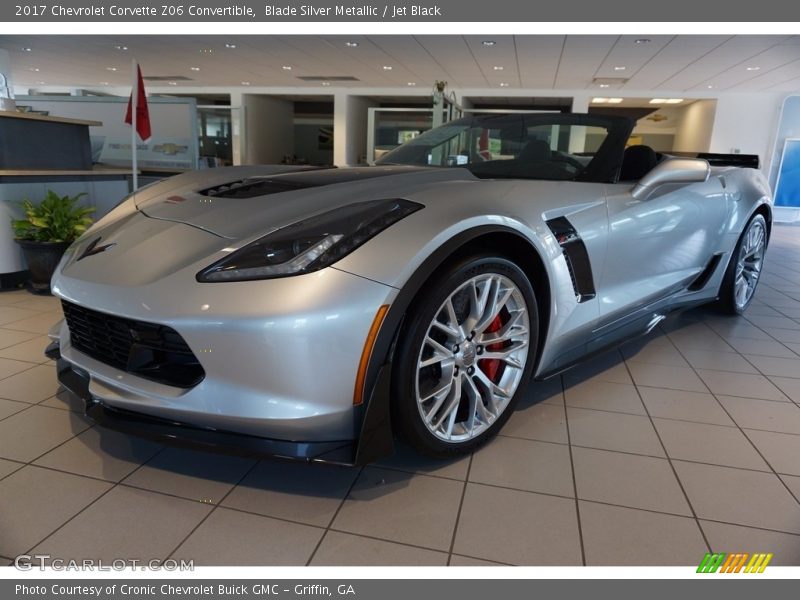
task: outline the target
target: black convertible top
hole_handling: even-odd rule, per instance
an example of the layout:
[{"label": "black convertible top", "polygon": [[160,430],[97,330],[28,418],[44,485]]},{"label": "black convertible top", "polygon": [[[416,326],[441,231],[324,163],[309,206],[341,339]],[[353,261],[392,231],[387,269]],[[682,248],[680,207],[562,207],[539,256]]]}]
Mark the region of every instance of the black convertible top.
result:
[{"label": "black convertible top", "polygon": [[[513,140],[519,149],[512,160],[490,160],[482,162],[472,158],[470,150],[459,150],[452,163],[433,165],[460,167],[470,170],[477,177],[490,178],[570,179],[576,181],[611,183],[616,182],[622,163],[626,143],[636,122],[628,117],[600,114],[566,113],[505,113],[499,114],[472,116],[451,121],[439,127],[426,132],[386,154],[375,163],[381,165],[403,165],[426,166],[432,164],[432,154],[436,149],[449,144],[463,134],[472,130],[488,130],[504,132],[507,137],[504,141]],[[525,146],[543,143],[530,136],[529,131],[547,126],[560,126],[600,128],[606,131],[604,138],[597,148],[591,152],[578,152],[571,156],[566,152],[553,152],[548,161],[578,163],[578,158],[584,158],[584,163],[570,176],[563,171],[556,177],[552,171],[529,169],[529,163],[519,165],[526,153]]]}]

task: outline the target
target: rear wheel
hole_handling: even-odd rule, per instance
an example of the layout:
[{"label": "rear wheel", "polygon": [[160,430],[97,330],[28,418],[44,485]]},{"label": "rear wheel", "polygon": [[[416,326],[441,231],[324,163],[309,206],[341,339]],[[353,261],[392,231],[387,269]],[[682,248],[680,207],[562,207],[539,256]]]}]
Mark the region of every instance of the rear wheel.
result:
[{"label": "rear wheel", "polygon": [[495,434],[509,417],[530,375],[534,361],[538,331],[538,316],[534,292],[525,274],[513,263],[503,258],[478,255],[451,267],[416,301],[400,341],[395,378],[395,416],[402,434],[418,451],[432,456],[443,457],[466,453]]},{"label": "rear wheel", "polygon": [[764,218],[760,213],[752,217],[741,236],[734,250],[720,289],[720,295],[717,305],[725,313],[735,315],[742,314],[752,301],[761,273],[767,241],[767,226]]}]

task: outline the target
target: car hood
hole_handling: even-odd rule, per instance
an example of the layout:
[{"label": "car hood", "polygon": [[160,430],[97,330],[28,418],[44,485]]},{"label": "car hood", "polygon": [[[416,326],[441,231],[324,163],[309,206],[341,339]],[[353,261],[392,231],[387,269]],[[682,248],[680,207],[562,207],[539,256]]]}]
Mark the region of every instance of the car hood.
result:
[{"label": "car hood", "polygon": [[150,218],[188,224],[224,238],[243,239],[259,233],[263,234],[317,214],[356,202],[389,198],[408,198],[433,184],[477,179],[467,170],[458,168],[446,169],[403,166],[376,166],[352,168],[308,168],[287,172],[283,170],[276,172],[274,167],[247,167],[193,172],[142,190],[135,198],[137,209]]}]

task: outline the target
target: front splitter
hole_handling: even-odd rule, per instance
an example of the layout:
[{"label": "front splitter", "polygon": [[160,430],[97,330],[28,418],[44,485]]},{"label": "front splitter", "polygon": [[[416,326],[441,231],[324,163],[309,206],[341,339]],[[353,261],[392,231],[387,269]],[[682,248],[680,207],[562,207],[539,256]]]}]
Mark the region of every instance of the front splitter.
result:
[{"label": "front splitter", "polygon": [[57,342],[53,342],[46,351],[46,355],[56,360],[57,377],[62,386],[83,401],[86,415],[102,427],[169,445],[219,453],[258,458],[271,457],[351,466],[355,464],[356,441],[303,442],[279,440],[196,426],[113,407],[92,396],[89,390],[89,374],[77,368],[60,356]]}]

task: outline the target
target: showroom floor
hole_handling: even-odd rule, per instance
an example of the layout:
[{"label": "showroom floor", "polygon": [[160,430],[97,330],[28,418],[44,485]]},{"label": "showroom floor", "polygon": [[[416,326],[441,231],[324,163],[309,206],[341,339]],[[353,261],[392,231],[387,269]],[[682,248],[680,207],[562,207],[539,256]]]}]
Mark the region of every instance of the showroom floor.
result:
[{"label": "showroom floor", "polygon": [[698,565],[706,551],[775,553],[773,564],[800,564],[800,228],[777,226],[761,285],[745,318],[724,318],[702,308],[669,319],[660,332],[543,384],[535,384],[498,439],[471,457],[449,463],[426,462],[405,448],[389,461],[361,469],[251,460],[178,450],[91,427],[65,392],[58,393],[54,367],[41,356],[49,326],[59,318],[58,301],[18,292],[0,293],[0,515],[0,561],[25,553],[67,558],[195,559],[195,564],[321,565],[346,564]]}]

